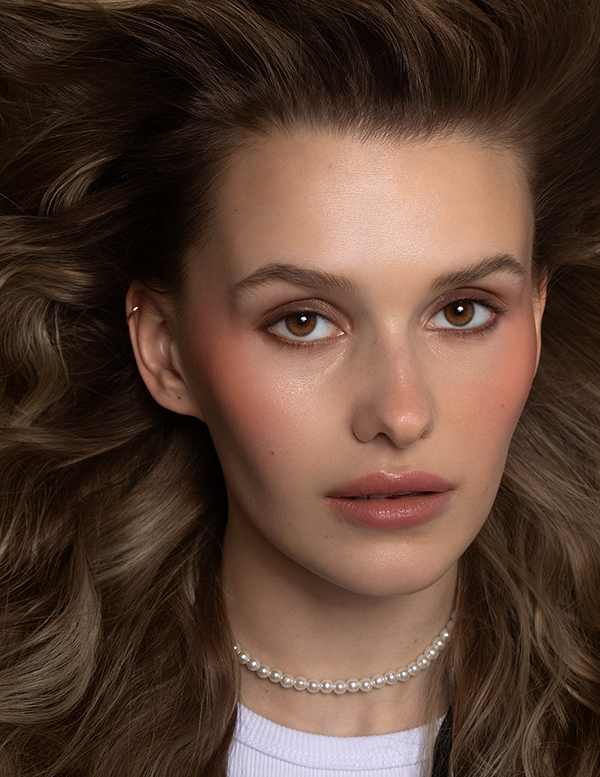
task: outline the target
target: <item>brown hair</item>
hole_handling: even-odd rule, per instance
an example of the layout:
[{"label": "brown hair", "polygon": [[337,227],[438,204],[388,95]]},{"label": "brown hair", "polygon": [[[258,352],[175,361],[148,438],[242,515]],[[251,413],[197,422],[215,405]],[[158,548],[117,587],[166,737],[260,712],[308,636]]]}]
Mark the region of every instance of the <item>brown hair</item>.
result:
[{"label": "brown hair", "polygon": [[124,323],[124,296],[133,278],[175,295],[182,284],[185,249],[210,229],[211,204],[224,158],[254,135],[286,131],[301,125],[396,139],[457,131],[516,149],[528,169],[536,211],[535,263],[550,279],[542,362],[513,442],[496,504],[482,532],[461,560],[458,610],[451,645],[437,666],[432,692],[448,694],[454,711],[452,766],[455,776],[595,777],[600,769],[600,399],[598,386],[600,314],[600,106],[598,77],[600,14],[596,0],[178,0],[109,4],[0,0],[0,285],[0,378],[2,433],[0,440],[0,771],[4,777],[35,775],[102,777],[224,777],[235,720],[237,674],[218,577],[226,504],[220,468],[204,425],[164,410],[151,400],[136,370]]}]

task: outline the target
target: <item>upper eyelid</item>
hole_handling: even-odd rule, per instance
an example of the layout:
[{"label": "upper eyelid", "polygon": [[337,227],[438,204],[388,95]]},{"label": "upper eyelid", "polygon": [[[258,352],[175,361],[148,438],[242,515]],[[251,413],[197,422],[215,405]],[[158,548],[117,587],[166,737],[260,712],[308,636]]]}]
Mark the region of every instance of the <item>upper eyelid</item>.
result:
[{"label": "upper eyelid", "polygon": [[504,312],[509,309],[506,304],[494,293],[486,290],[473,288],[459,288],[447,292],[439,296],[429,305],[425,315],[429,318],[447,305],[459,300],[471,301],[486,305],[499,312]]},{"label": "upper eyelid", "polygon": [[273,326],[276,323],[287,316],[302,313],[302,312],[313,313],[335,324],[334,317],[335,309],[329,304],[321,300],[315,299],[310,299],[306,300],[295,301],[279,306],[262,317],[260,324],[267,327]]}]

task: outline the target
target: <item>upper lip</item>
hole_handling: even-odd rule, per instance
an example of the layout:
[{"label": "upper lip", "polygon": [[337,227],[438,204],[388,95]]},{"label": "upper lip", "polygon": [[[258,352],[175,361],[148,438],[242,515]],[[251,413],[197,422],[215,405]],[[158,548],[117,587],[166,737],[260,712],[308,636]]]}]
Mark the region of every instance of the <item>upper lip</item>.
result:
[{"label": "upper lip", "polygon": [[419,471],[410,471],[401,473],[379,472],[366,475],[344,484],[325,495],[331,498],[351,498],[365,496],[387,496],[414,493],[433,492],[443,492],[453,489],[452,484],[435,474]]}]

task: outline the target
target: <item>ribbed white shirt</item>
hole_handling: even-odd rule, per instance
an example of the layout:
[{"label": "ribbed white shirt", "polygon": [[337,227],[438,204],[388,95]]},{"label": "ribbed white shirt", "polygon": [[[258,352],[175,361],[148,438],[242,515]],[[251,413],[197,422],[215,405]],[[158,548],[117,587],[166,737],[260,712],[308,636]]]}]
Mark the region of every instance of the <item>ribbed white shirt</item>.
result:
[{"label": "ribbed white shirt", "polygon": [[425,727],[384,735],[352,737],[333,737],[296,731],[274,723],[240,705],[237,728],[230,753],[228,777],[420,777],[422,761],[420,752],[425,732]]}]

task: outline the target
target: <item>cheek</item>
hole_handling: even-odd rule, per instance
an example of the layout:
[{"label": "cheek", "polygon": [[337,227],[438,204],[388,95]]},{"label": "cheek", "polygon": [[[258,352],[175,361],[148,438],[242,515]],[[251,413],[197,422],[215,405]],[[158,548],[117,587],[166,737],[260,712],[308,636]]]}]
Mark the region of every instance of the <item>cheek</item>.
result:
[{"label": "cheek", "polygon": [[310,428],[310,415],[304,394],[306,388],[301,380],[291,379],[261,354],[255,353],[251,347],[236,337],[215,336],[203,338],[203,342],[191,345],[191,362],[197,367],[192,372],[193,387],[220,458],[224,465],[233,456],[243,461],[245,470],[253,471],[265,460],[273,461],[281,455],[294,455],[295,449],[302,448],[302,440],[312,436]]},{"label": "cheek", "polygon": [[516,425],[528,396],[535,373],[537,358],[537,343],[535,329],[531,327],[512,327],[496,347],[488,353],[485,360],[474,360],[471,369],[466,369],[457,385],[458,391],[449,393],[447,401],[452,405],[448,412],[456,418],[457,428],[463,428],[472,441],[473,450],[478,450],[485,456],[486,451],[498,460],[498,467],[503,467],[505,455]]}]

